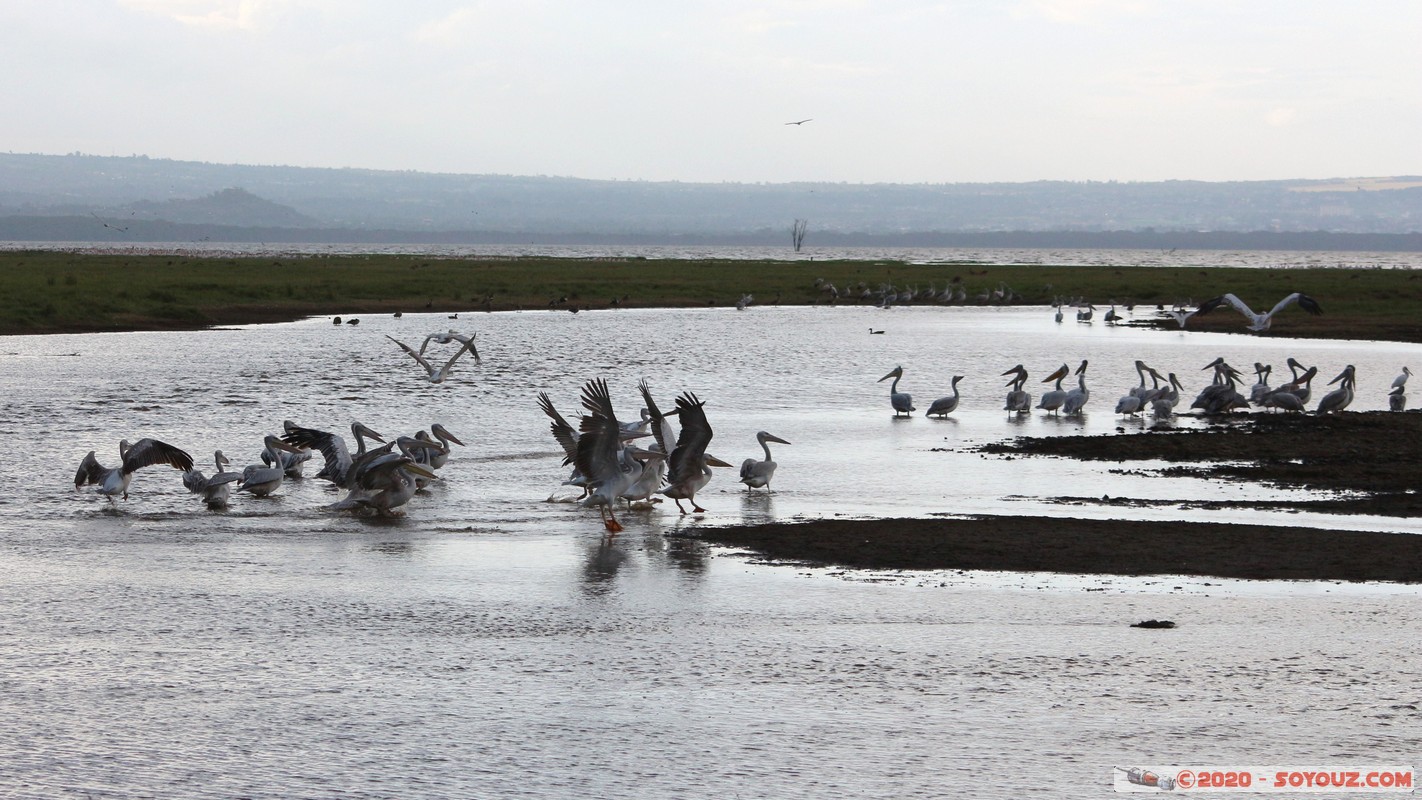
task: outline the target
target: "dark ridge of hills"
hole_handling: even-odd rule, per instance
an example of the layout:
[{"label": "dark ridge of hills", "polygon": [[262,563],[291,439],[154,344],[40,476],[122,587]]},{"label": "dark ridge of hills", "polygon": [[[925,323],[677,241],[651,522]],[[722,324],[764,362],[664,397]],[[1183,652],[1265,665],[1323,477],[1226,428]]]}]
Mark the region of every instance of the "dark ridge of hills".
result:
[{"label": "dark ridge of hills", "polygon": [[[444,174],[370,170],[210,164],[133,156],[43,155],[0,153],[0,215],[12,232],[31,220],[83,217],[117,220],[133,234],[138,221],[346,231],[335,242],[417,233],[423,242],[458,231],[463,240],[513,236],[517,242],[573,236],[582,240],[706,237],[759,240],[768,230],[784,240],[794,219],[808,219],[811,242],[830,243],[829,237],[1016,237],[1019,233],[1146,234],[1270,232],[1280,234],[1422,234],[1422,177],[1324,180],[1109,182],[1040,181],[1021,183],[889,184],[801,183],[767,184],[606,181],[540,176]],[[24,239],[42,238],[36,230],[17,234]]]}]

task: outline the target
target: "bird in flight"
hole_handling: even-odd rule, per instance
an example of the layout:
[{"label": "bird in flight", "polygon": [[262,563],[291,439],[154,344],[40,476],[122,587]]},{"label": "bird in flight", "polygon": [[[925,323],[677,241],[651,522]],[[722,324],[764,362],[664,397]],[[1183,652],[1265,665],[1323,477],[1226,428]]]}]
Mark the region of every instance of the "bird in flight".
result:
[{"label": "bird in flight", "polygon": [[803,120],[788,122],[784,124],[788,125],[803,125],[805,122],[812,121],[812,118],[808,118]]}]

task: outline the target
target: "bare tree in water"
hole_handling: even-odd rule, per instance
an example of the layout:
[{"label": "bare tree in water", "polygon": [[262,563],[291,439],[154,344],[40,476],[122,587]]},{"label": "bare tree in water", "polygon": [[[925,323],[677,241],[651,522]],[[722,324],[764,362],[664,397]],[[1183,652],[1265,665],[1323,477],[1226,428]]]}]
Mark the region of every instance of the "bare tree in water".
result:
[{"label": "bare tree in water", "polygon": [[808,220],[802,219],[795,219],[792,228],[792,240],[795,253],[800,252],[807,228],[808,224]]}]

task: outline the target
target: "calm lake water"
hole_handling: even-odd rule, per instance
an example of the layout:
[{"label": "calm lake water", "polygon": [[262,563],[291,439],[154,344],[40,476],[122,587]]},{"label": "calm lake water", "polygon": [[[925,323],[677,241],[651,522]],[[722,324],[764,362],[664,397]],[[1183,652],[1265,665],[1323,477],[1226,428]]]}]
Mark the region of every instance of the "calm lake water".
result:
[{"label": "calm lake water", "polygon": [[[752,308],[558,313],[365,316],[357,327],[312,321],[196,332],[0,338],[4,436],[47,453],[45,470],[17,458],[0,466],[9,493],[0,498],[1,783],[13,797],[782,797],[1101,796],[1116,764],[1409,763],[1418,750],[1422,599],[1414,587],[1006,574],[853,575],[761,565],[668,533],[708,525],[813,517],[984,513],[1113,516],[1119,509],[1052,501],[1109,494],[1166,500],[1308,496],[1298,491],[1112,473],[1113,464],[980,457],[970,446],[1011,436],[1135,430],[1149,424],[1112,415],[1115,399],[1136,383],[1135,358],[1180,375],[1191,398],[1207,381],[1200,368],[1219,355],[1240,368],[1293,356],[1320,369],[1315,394],[1348,363],[1358,368],[1357,410],[1385,408],[1387,387],[1418,346],[1383,342],[1333,342],[1055,323],[1047,308]],[[118,439],[154,436],[185,448],[210,471],[212,450],[224,449],[237,467],[257,462],[262,438],[285,420],[343,432],[357,419],[390,436],[442,423],[467,443],[398,520],[367,520],[321,510],[340,495],[314,478],[288,484],[271,499],[235,498],[229,511],[209,513],[166,467],[140,471],[126,503],[72,490],[73,470],[88,449],[113,464]],[[758,454],[757,429],[781,435],[774,495],[750,495],[724,470],[698,498],[710,513],[682,518],[671,505],[622,514],[627,531],[607,541],[595,513],[563,502],[561,455],[534,400],[541,389],[570,417],[584,381],[605,376],[622,416],[637,416],[636,382],[645,376],[664,407],[683,389],[700,395],[716,433],[709,451],[732,463]],[[1006,417],[1002,371],[1023,362],[1035,397],[1051,369],[1087,358],[1093,396],[1084,420]],[[1420,533],[1418,520],[1189,509],[1168,503],[1127,513],[1168,523],[1185,517]],[[413,344],[448,326],[477,335],[481,358],[433,387],[385,334]],[[920,411],[911,419],[892,420],[884,374],[899,363]],[[925,420],[921,411],[961,373],[962,406],[949,420]],[[1133,630],[1127,624],[1156,616],[1181,623],[1175,631]]]}]

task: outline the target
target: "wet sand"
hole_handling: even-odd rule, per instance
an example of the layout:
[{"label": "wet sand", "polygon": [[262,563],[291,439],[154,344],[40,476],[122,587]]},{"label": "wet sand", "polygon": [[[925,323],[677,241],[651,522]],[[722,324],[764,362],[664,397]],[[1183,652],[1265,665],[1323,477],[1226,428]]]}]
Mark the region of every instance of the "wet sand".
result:
[{"label": "wet sand", "polygon": [[[856,520],[827,519],[809,522],[706,529],[698,537],[717,544],[744,549],[771,561],[870,569],[1029,571],[1125,575],[1175,574],[1256,579],[1422,582],[1422,535],[1322,530],[1193,522],[1172,523],[1078,519],[1065,510],[1060,517],[987,516],[971,518]],[[1422,503],[1414,488],[1422,483],[1422,414],[1370,412],[1332,415],[1238,414],[1207,430],[1175,431],[1163,429],[1137,434],[1019,439],[978,448],[987,457],[1060,457],[1118,461],[1131,470],[1129,462],[1148,459],[1182,464],[1158,472],[1303,487],[1320,494],[1320,500],[1296,507],[1332,513],[1412,517],[1422,513]],[[1062,497],[1062,504],[1137,505],[1144,501],[1121,497]],[[1278,508],[1278,503],[1242,504]]]}]

